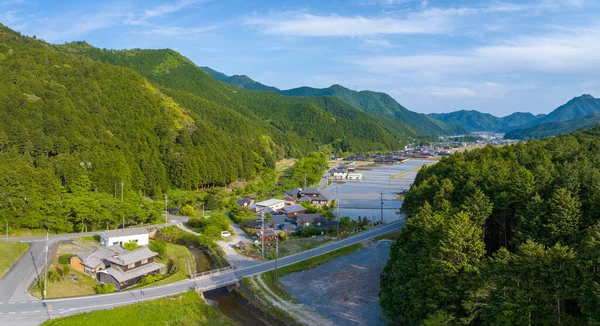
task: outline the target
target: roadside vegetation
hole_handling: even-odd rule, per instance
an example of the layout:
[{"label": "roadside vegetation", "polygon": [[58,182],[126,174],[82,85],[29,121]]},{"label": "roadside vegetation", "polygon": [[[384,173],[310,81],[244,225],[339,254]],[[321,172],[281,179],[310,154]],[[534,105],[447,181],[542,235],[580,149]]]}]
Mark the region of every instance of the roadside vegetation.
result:
[{"label": "roadside vegetation", "polygon": [[28,250],[29,246],[28,244],[19,242],[0,242],[0,278],[5,275],[13,264]]},{"label": "roadside vegetation", "polygon": [[[80,252],[90,251],[100,247],[99,241],[92,236],[73,239],[69,242],[59,243],[57,248],[53,257],[49,257],[50,263],[48,270],[47,282],[46,286],[47,290],[47,298],[59,298],[77,296],[90,295],[96,293],[95,287],[100,284],[95,279],[88,275],[80,272],[74,269],[70,268],[70,256]],[[39,277],[37,283],[30,288],[30,292],[38,298],[42,298],[43,286],[43,277]]]},{"label": "roadside vegetation", "polygon": [[88,313],[83,313],[72,316],[54,319],[45,322],[41,325],[48,326],[53,325],[60,326],[76,326],[83,325],[90,326],[121,325],[128,323],[134,325],[192,325],[225,326],[233,325],[229,319],[225,316],[216,308],[204,303],[197,293],[193,291],[189,291],[181,294],[154,300],[137,303],[108,310],[101,310]]}]

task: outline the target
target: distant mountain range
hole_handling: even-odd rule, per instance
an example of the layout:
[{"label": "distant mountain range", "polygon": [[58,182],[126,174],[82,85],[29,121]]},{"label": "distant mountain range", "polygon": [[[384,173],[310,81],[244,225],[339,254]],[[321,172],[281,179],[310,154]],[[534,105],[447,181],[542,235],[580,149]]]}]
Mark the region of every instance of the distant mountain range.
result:
[{"label": "distant mountain range", "polygon": [[[373,91],[354,91],[337,84],[326,88],[301,87],[287,90],[283,90],[257,82],[245,75],[237,75],[229,76],[208,67],[200,67],[217,80],[245,89],[252,90],[268,91],[295,97],[322,97],[333,96],[371,115],[399,120],[403,122],[416,134],[421,133],[427,135],[458,134],[479,131],[486,131],[506,133],[505,137],[511,139],[539,138],[592,127],[598,122],[600,111],[600,100],[588,94],[574,98],[548,114],[540,114],[536,115],[526,112],[516,112],[504,117],[497,117],[491,114],[472,110],[463,110],[447,113],[436,113],[425,115],[408,110],[387,94]],[[389,120],[379,119],[383,125],[390,124]]]},{"label": "distant mountain range", "polygon": [[517,127],[534,121],[543,117],[545,115],[538,115],[536,116],[530,113],[516,112],[505,117],[497,117],[490,114],[472,110],[462,110],[449,113],[429,114],[430,117],[443,121],[447,123],[452,123],[461,126],[470,132],[477,131],[484,131],[505,132],[513,129]]},{"label": "distant mountain range", "polygon": [[326,88],[301,87],[287,90],[281,90],[275,87],[265,85],[252,79],[245,75],[237,75],[229,76],[208,67],[200,67],[217,80],[245,89],[276,92],[283,95],[297,97],[322,97],[331,96],[339,98],[340,100],[357,108],[364,112],[372,115],[395,119],[403,121],[417,133],[421,133],[427,135],[441,135],[451,133],[461,133],[469,131],[458,124],[449,124],[442,121],[437,121],[424,114],[414,112],[407,109],[386,93],[377,92],[365,90],[363,91],[354,91],[337,84]]}]

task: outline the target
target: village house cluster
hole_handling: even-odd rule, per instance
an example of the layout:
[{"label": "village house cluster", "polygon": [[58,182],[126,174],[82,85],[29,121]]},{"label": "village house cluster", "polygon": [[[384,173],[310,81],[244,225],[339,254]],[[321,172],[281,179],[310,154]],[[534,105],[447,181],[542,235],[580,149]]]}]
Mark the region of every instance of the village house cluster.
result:
[{"label": "village house cluster", "polygon": [[[303,227],[312,226],[325,231],[331,230],[337,225],[335,221],[329,221],[325,219],[323,215],[318,213],[308,214],[307,208],[300,203],[307,203],[315,207],[321,207],[329,204],[329,200],[324,196],[315,188],[310,188],[298,189],[294,188],[284,194],[283,199],[271,199],[255,203],[252,199],[246,197],[236,200],[242,208],[246,207],[256,212],[259,218],[245,223],[245,228],[255,229],[259,240],[274,240],[278,233],[283,232],[290,234],[300,231]],[[266,220],[267,213],[273,217],[272,222]]]},{"label": "village house cluster", "polygon": [[339,166],[329,171],[330,177],[331,179],[336,180],[362,180],[363,176],[362,173],[356,173],[356,169],[354,166],[350,165],[340,164]]}]

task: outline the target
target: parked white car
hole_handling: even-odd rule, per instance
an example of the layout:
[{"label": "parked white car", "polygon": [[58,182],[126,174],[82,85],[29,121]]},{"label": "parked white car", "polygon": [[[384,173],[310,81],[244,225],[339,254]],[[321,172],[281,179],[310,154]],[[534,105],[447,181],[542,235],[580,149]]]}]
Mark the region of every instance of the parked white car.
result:
[{"label": "parked white car", "polygon": [[221,234],[222,237],[225,238],[232,236],[230,235],[232,234],[228,231],[222,231]]}]

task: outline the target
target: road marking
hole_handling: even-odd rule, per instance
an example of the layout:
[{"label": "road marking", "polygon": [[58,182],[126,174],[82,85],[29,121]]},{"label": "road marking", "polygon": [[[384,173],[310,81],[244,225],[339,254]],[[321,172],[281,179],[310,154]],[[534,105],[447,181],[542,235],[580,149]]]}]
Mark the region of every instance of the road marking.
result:
[{"label": "road marking", "polygon": [[0,312],[0,315],[3,315],[5,313]]},{"label": "road marking", "polygon": [[14,304],[16,302],[7,302],[10,304]]},{"label": "road marking", "polygon": [[41,311],[37,310],[39,311],[33,311],[33,313],[39,313]]},{"label": "road marking", "polygon": [[16,312],[9,312],[9,314],[16,314]]},{"label": "road marking", "polygon": [[19,303],[23,303],[21,304],[26,303],[28,302],[25,301]]},{"label": "road marking", "polygon": [[29,312],[27,311],[22,311],[21,314],[25,314]]}]

